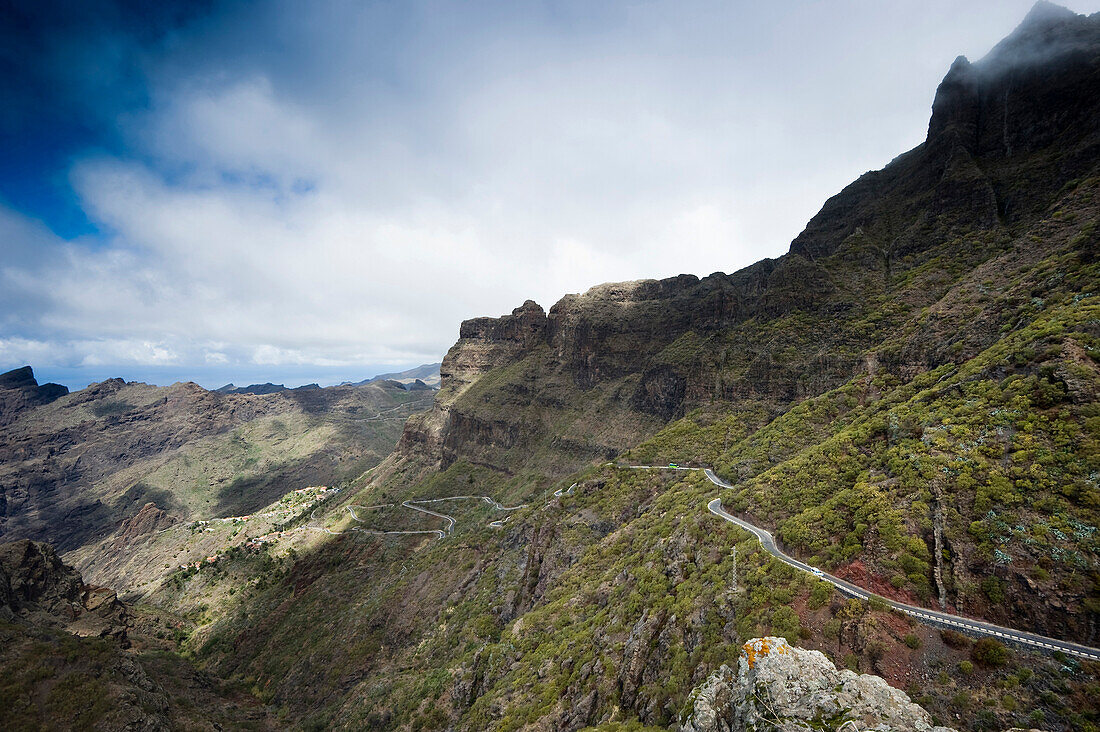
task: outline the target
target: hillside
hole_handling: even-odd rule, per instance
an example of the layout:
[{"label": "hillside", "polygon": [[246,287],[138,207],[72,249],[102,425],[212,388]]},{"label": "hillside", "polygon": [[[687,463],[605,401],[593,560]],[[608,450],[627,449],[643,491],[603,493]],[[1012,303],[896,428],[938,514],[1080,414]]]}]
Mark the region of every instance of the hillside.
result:
[{"label": "hillside", "polygon": [[[50,542],[80,566],[93,581],[127,591],[116,574],[99,574],[87,562],[117,543],[130,544],[140,535],[179,522],[246,514],[310,485],[334,485],[354,479],[381,460],[394,447],[406,416],[426,406],[430,397],[384,385],[286,391],[269,395],[219,394],[189,383],[162,387],[113,379],[70,394],[51,394],[52,399],[27,400],[23,394],[42,391],[29,368],[19,370],[20,385],[5,387],[11,376],[0,382],[0,399],[6,399],[0,441],[0,539],[30,538]],[[154,521],[134,520],[144,511],[143,519],[155,513]]]},{"label": "hillside", "polygon": [[[1099,665],[1058,653],[1046,655],[923,625],[877,601],[856,601],[764,552],[755,537],[706,511],[711,500],[771,531],[789,553],[881,595],[1100,647],[1100,41],[1100,14],[1084,17],[1042,2],[982,60],[955,59],[935,93],[926,141],[830,198],[783,255],[736,272],[600,285],[545,308],[529,300],[506,316],[465,321],[440,367],[440,391],[406,391],[385,382],[254,395],[109,382],[70,395],[42,394],[19,376],[18,412],[4,428],[2,535],[48,539],[117,588],[141,594],[148,612],[178,619],[179,649],[207,674],[248,689],[286,725],[304,729],[496,730],[673,729],[699,710],[701,694],[727,688],[704,715],[776,725],[775,705],[732,684],[750,639],[784,638],[819,676],[821,693],[876,692],[923,728],[1085,730],[1100,728]],[[799,699],[799,672],[787,668],[783,720],[838,730],[845,720]],[[721,492],[698,472],[630,468],[671,463],[711,467],[735,488]],[[337,484],[339,492],[290,494],[291,488]],[[881,675],[891,689],[848,671]]]},{"label": "hillside", "polygon": [[222,729],[272,729],[266,711],[251,697],[202,673],[177,656],[157,647],[161,642],[146,629],[163,638],[170,625],[159,617],[139,618],[109,590],[84,584],[80,573],[62,563],[49,545],[24,540],[0,545],[0,695],[5,729]]},{"label": "hillside", "polygon": [[[978,643],[921,626],[872,604],[844,600],[826,585],[768,559],[749,536],[705,512],[715,488],[697,475],[654,474],[604,464],[671,461],[713,466],[738,489],[722,497],[728,507],[772,529],[791,553],[886,595],[1094,645],[1098,643],[1100,339],[1100,155],[1100,16],[1084,17],[1040,3],[1013,34],[979,62],[956,59],[936,93],[926,141],[829,199],[784,256],[729,274],[603,285],[562,299],[548,311],[529,301],[507,316],[466,321],[441,367],[442,385],[431,411],[409,419],[397,451],[341,501],[352,508],[475,493],[525,507],[503,518],[485,505],[446,504],[458,523],[445,539],[344,533],[298,559],[280,584],[251,587],[245,605],[191,638],[190,645],[218,673],[257,679],[273,700],[290,704],[306,725],[422,729],[575,729],[617,722],[665,727],[675,722],[691,691],[753,636],[778,635],[826,652],[836,664],[879,674],[960,730],[1042,725],[1046,729],[1086,729],[1097,724],[1095,667]],[[362,510],[328,513],[333,528],[442,527],[437,517]],[[730,547],[738,549],[736,592]]]}]

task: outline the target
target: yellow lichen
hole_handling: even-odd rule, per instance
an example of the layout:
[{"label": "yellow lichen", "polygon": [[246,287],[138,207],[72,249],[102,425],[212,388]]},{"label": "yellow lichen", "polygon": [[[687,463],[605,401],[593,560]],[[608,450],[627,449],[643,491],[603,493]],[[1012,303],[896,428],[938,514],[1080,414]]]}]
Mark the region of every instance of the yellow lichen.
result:
[{"label": "yellow lichen", "polygon": [[787,648],[783,645],[773,645],[769,638],[756,638],[745,643],[742,648],[744,654],[749,668],[753,668],[758,659],[766,656],[773,652],[783,654],[787,652]]}]

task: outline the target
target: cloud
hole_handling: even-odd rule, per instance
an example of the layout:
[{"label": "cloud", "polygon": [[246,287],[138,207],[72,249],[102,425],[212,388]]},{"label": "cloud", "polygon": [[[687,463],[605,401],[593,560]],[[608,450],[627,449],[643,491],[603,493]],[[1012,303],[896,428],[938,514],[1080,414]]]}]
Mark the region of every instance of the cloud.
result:
[{"label": "cloud", "polygon": [[209,3],[197,10],[137,17],[121,2],[92,23],[101,38],[83,40],[70,23],[35,30],[47,51],[32,58],[41,67],[16,96],[23,141],[35,98],[58,117],[90,104],[91,134],[56,138],[65,155],[65,191],[94,230],[75,237],[58,225],[61,209],[37,208],[13,198],[1,209],[0,364],[169,368],[177,378],[241,372],[359,379],[375,367],[437,360],[455,339],[461,318],[507,312],[530,296],[545,305],[604,281],[735,270],[765,256],[778,256],[829,194],[921,140],[935,84],[957,53],[978,56],[1021,18],[1028,2],[1008,3],[780,4],[714,2],[481,4],[474,8],[434,2],[354,4],[322,1],[305,5],[286,2]]}]

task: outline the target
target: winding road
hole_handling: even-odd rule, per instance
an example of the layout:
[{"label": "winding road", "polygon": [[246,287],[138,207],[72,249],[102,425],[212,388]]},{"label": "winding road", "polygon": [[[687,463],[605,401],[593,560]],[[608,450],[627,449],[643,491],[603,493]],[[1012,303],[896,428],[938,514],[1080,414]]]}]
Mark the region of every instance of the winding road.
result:
[{"label": "winding road", "polygon": [[[715,515],[755,535],[765,550],[779,560],[831,584],[844,595],[862,600],[874,598],[907,615],[927,624],[954,629],[974,635],[991,637],[1015,644],[1050,652],[1061,651],[1066,654],[1093,661],[1100,661],[1100,650],[1080,644],[1064,641],[951,614],[913,606],[878,595],[802,562],[786,554],[780,549],[771,533],[731,514],[723,509],[720,497],[708,502],[707,509]],[[709,468],[696,468],[664,466],[621,466],[633,469],[646,469],[702,471],[710,482],[722,489],[733,489],[734,486],[722,480]]]},{"label": "winding road", "polygon": [[[337,535],[353,531],[373,535],[408,535],[433,534],[442,539],[452,533],[456,522],[455,517],[416,505],[461,500],[480,500],[491,505],[497,511],[513,511],[525,507],[526,503],[516,506],[505,506],[488,496],[461,495],[440,498],[403,501],[400,505],[405,508],[420,512],[442,519],[447,523],[445,529],[401,530],[389,530],[365,528],[354,526],[344,531],[334,531],[321,526],[309,526],[305,527],[333,535]],[[369,506],[350,505],[343,506],[357,523],[366,523],[357,513],[355,509],[362,511],[383,508],[393,508],[395,504],[381,504]],[[488,526],[495,528],[501,528],[501,521],[493,521]],[[318,520],[315,508],[310,517],[313,520]]]},{"label": "winding road", "polygon": [[404,409],[408,409],[410,414],[417,411],[423,406],[431,404],[434,399],[434,396],[428,399],[423,399],[402,403],[388,409],[382,410],[370,417],[365,418],[361,421],[370,421],[407,420],[409,415],[385,416]]}]

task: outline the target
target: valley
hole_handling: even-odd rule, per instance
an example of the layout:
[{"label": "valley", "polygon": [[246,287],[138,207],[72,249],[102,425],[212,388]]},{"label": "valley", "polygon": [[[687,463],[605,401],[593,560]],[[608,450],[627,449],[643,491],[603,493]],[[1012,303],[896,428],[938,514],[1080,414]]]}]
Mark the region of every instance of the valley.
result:
[{"label": "valley", "polygon": [[[830,197],[784,254],[731,273],[601,284],[545,308],[530,299],[506,315],[465,320],[433,379],[432,366],[324,388],[157,386],[112,379],[75,392],[37,383],[29,367],[0,376],[0,539],[9,557],[0,578],[1,703],[19,711],[19,726],[121,727],[143,717],[180,729],[579,730],[728,732],[733,729],[1097,730],[1100,724],[1100,129],[1100,19],[1042,3],[981,60],[955,59],[936,92],[925,141]],[[92,621],[97,587],[112,590],[110,631],[69,635],[66,614]]]}]

